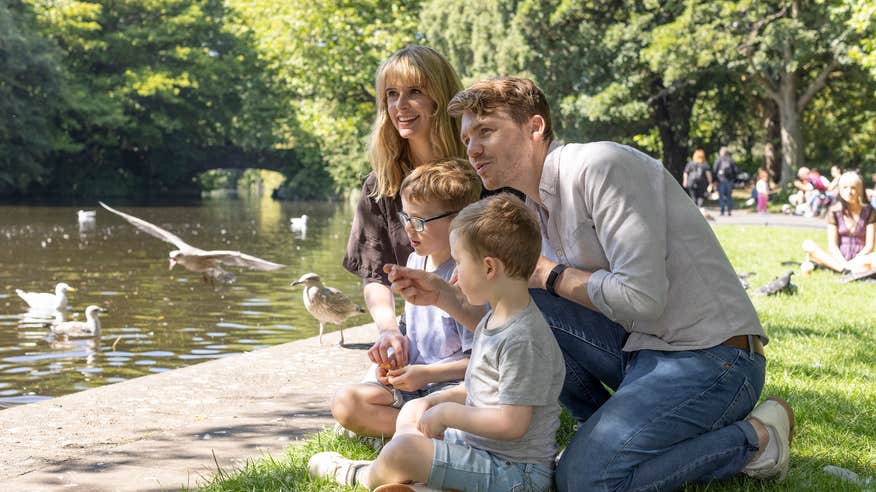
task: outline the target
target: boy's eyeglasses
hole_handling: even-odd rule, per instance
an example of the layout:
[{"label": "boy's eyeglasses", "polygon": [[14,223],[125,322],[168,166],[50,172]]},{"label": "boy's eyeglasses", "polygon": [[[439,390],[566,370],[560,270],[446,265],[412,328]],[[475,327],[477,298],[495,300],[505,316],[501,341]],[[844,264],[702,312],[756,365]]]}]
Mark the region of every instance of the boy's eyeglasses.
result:
[{"label": "boy's eyeglasses", "polygon": [[425,229],[425,224],[431,221],[443,218],[458,213],[458,211],[452,211],[448,212],[428,218],[421,218],[413,216],[408,216],[404,211],[399,211],[398,216],[403,224],[410,223],[416,232],[423,232]]}]

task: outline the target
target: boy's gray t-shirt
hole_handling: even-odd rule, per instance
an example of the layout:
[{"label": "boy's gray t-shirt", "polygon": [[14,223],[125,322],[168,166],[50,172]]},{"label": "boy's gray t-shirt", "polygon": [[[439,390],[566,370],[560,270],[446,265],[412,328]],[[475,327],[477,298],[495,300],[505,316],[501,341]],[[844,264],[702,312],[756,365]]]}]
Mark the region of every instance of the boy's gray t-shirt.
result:
[{"label": "boy's gray t-shirt", "polygon": [[518,463],[539,463],[552,467],[557,448],[556,437],[561,409],[558,401],[565,375],[565,365],[561,351],[546,321],[531,298],[529,305],[505,324],[485,331],[486,323],[492,313],[487,314],[479,323],[475,331],[471,356],[465,377],[467,396],[466,405],[474,407],[495,407],[499,405],[524,405],[533,407],[532,419],[527,433],[519,440],[506,441],[491,439],[463,432],[465,442],[474,447],[485,450],[501,458]]}]

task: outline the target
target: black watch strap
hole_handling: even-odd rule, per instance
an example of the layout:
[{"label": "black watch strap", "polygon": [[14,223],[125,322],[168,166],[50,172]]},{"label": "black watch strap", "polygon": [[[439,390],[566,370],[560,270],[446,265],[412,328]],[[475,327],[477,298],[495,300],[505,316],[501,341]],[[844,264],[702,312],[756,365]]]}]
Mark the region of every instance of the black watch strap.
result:
[{"label": "black watch strap", "polygon": [[560,263],[555,266],[551,271],[547,279],[545,287],[546,291],[554,296],[558,296],[555,290],[557,280],[561,274],[568,266],[564,264]]}]

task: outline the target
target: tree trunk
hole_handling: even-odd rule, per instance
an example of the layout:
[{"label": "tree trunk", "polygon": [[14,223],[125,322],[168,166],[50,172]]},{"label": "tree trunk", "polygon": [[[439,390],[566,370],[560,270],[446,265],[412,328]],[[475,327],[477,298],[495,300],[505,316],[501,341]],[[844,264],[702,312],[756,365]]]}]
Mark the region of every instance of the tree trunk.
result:
[{"label": "tree trunk", "polygon": [[782,188],[794,178],[796,169],[802,164],[803,154],[803,139],[801,125],[801,116],[797,109],[796,82],[796,75],[788,73],[781,80],[778,106],[780,117],[780,127],[782,150],[782,170],[779,184]]},{"label": "tree trunk", "polygon": [[765,100],[762,105],[762,113],[764,125],[764,133],[765,137],[764,150],[764,166],[767,170],[771,180],[775,183],[780,182],[782,175],[781,161],[777,157],[776,147],[775,144],[779,139],[779,126],[777,109],[773,100]]},{"label": "tree trunk", "polygon": [[[654,117],[659,133],[662,145],[662,162],[672,175],[681,183],[684,168],[690,156],[689,138],[690,120],[692,112],[692,101],[685,94],[677,92],[665,93],[661,96],[653,99],[651,104]],[[660,81],[655,81],[652,85],[656,94],[666,90]]]}]

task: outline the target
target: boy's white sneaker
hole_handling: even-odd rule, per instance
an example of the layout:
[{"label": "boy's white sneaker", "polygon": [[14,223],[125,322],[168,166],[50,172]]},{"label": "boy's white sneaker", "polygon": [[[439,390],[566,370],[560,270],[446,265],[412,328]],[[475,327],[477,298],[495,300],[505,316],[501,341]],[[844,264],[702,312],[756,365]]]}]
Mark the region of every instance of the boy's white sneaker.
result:
[{"label": "boy's white sneaker", "polygon": [[766,427],[770,437],[769,441],[759,457],[744,467],[742,472],[749,476],[759,479],[773,479],[782,480],[787,476],[790,460],[790,446],[793,435],[794,425],[794,416],[792,408],[785,400],[772,396],[760,404],[749,414],[749,418],[755,418]]},{"label": "boy's white sneaker", "polygon": [[357,472],[362,468],[371,464],[371,460],[354,460],[348,459],[336,452],[322,452],[314,455],[308,460],[308,471],[310,476],[314,478],[327,478],[343,485],[356,485],[357,481],[356,476]]}]

